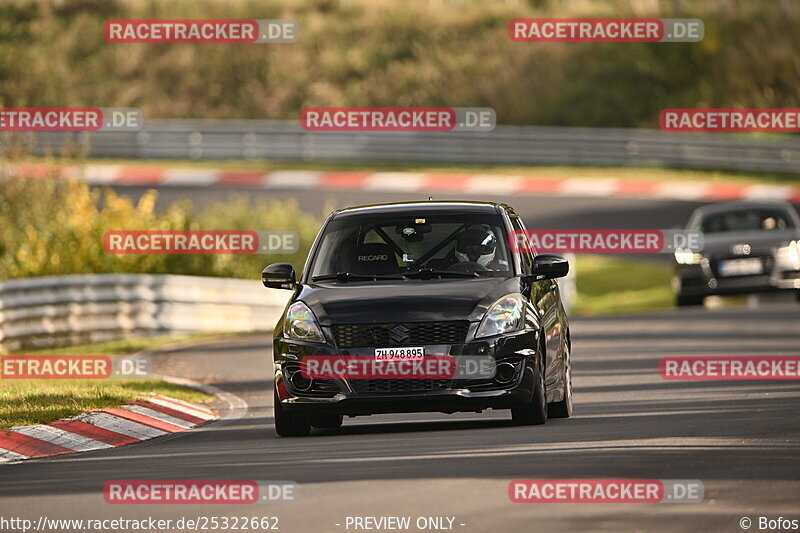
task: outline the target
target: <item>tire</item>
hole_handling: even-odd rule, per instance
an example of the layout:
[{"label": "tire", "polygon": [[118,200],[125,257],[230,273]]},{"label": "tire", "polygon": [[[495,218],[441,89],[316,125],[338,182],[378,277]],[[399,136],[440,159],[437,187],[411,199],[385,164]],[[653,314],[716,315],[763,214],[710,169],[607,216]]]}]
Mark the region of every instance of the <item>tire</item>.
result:
[{"label": "tire", "polygon": [[282,408],[276,391],[274,394],[274,423],[276,432],[283,437],[307,436],[310,432],[311,426],[310,419],[307,417],[287,412]]},{"label": "tire", "polygon": [[546,386],[545,384],[542,357],[540,357],[537,366],[534,389],[531,400],[525,403],[511,409],[513,424],[518,426],[529,425],[540,425],[545,423],[547,419]]},{"label": "tire", "polygon": [[567,352],[566,367],[564,378],[564,396],[562,400],[554,403],[548,404],[547,417],[550,418],[569,418],[573,412],[572,376],[571,359],[569,352]]},{"label": "tire", "polygon": [[679,294],[676,297],[676,302],[677,306],[681,307],[694,306],[702,306],[704,302],[704,296],[690,296]]},{"label": "tire", "polygon": [[313,428],[322,429],[337,429],[341,427],[343,422],[343,415],[339,414],[332,414],[324,413],[310,416],[310,423]]}]

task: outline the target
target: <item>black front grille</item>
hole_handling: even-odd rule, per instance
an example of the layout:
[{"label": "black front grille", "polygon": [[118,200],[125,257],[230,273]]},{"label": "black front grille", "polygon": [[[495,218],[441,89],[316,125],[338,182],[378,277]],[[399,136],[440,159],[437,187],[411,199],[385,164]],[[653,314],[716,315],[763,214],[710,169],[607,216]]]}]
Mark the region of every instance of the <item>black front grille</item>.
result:
[{"label": "black front grille", "polygon": [[451,380],[443,379],[355,379],[349,381],[350,385],[354,392],[365,393],[404,393],[445,390],[449,385]]},{"label": "black front grille", "polygon": [[338,348],[365,347],[402,346],[450,344],[464,344],[469,325],[469,321],[448,321],[440,322],[401,323],[377,324],[361,324],[333,325],[333,333]]}]

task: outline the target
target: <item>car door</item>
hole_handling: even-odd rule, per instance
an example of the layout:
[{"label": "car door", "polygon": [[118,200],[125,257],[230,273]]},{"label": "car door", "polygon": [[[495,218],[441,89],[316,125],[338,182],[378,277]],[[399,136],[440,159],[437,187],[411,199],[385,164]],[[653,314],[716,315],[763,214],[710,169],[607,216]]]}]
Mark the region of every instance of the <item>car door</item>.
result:
[{"label": "car door", "polygon": [[[556,279],[548,279],[532,283],[530,298],[539,313],[546,348],[547,360],[546,383],[550,384],[556,381],[561,372],[563,349],[563,329],[561,325],[559,304],[560,300],[558,283]],[[526,274],[532,273],[533,261],[535,254],[524,251],[519,251],[522,267]],[[511,216],[511,223],[514,231],[526,231],[524,224],[519,216]]]}]

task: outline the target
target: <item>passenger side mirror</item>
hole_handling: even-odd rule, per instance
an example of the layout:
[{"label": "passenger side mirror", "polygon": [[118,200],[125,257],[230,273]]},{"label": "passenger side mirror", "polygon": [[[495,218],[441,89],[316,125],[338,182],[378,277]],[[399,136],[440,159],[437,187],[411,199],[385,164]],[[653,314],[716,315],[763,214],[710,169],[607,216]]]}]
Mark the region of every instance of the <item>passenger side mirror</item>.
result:
[{"label": "passenger side mirror", "polygon": [[567,275],[569,271],[569,264],[567,259],[562,256],[553,254],[539,254],[534,257],[533,268],[533,273],[531,277],[535,281],[546,279],[551,279],[563,277]]},{"label": "passenger side mirror", "polygon": [[262,282],[265,287],[279,289],[294,289],[296,282],[296,278],[295,271],[292,265],[288,263],[276,263],[266,267],[262,272]]}]

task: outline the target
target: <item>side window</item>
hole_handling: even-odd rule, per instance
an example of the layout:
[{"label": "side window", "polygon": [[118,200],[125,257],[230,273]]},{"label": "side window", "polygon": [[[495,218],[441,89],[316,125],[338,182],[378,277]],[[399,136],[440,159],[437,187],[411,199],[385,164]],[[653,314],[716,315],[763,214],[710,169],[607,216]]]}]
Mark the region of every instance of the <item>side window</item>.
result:
[{"label": "side window", "polygon": [[[511,253],[518,253],[521,259],[522,268],[526,274],[532,273],[533,258],[531,253],[527,252],[520,251]],[[516,238],[516,232],[524,232],[525,228],[521,220],[518,216],[512,216],[510,218],[513,230],[514,230],[515,234],[512,238]]]}]

